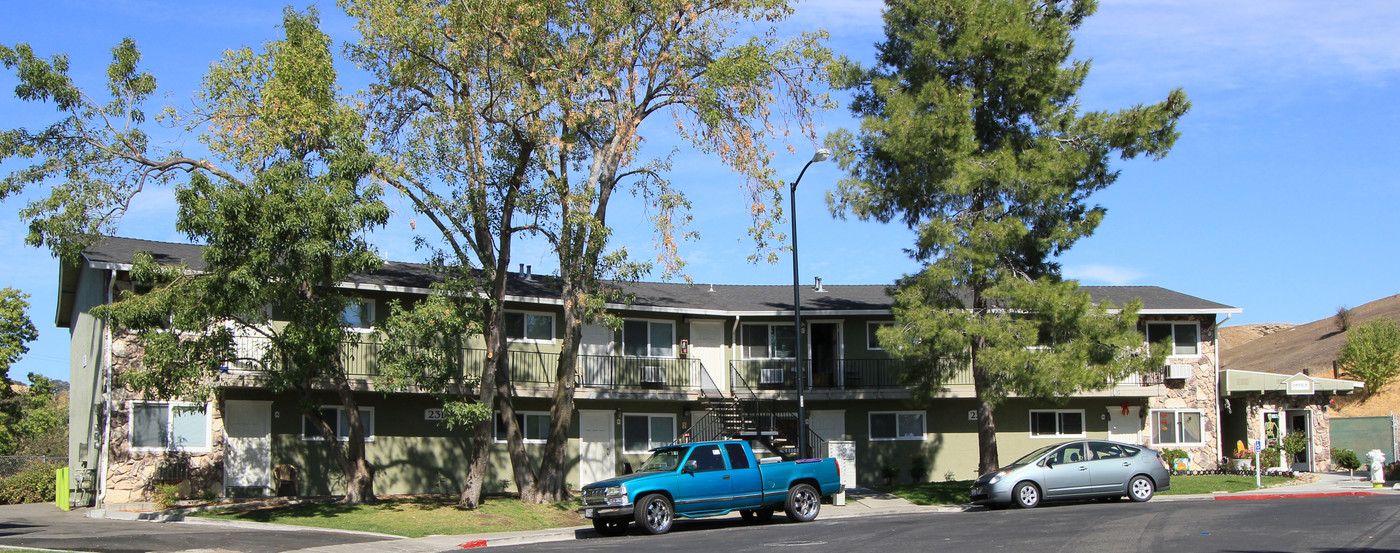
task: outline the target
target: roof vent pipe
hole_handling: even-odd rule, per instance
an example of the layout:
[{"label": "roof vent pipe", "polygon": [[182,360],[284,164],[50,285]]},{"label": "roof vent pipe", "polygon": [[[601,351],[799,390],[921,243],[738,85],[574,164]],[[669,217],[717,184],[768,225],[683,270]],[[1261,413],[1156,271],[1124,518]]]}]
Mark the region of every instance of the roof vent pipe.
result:
[{"label": "roof vent pipe", "polygon": [[815,277],[815,283],[814,287],[815,291],[819,292],[823,292],[825,291],[822,285],[822,277]]},{"label": "roof vent pipe", "polygon": [[708,291],[711,292],[715,292],[713,283],[710,283]]},{"label": "roof vent pipe", "polygon": [[525,264],[523,263],[519,263],[519,266],[518,273],[523,276],[525,273]]},{"label": "roof vent pipe", "polygon": [[527,280],[531,280],[532,278],[532,266],[530,265],[526,265],[525,268],[525,279]]}]

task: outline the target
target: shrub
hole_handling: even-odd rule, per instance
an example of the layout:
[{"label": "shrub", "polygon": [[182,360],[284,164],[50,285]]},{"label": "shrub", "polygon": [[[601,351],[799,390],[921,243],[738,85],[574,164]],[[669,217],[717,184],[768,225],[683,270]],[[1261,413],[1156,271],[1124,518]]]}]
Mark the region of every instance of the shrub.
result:
[{"label": "shrub", "polygon": [[1354,471],[1360,468],[1361,464],[1359,459],[1355,452],[1349,449],[1332,448],[1331,452],[1333,460],[1339,468],[1350,471]]},{"label": "shrub", "polygon": [[1343,332],[1347,331],[1350,327],[1352,320],[1353,313],[1351,309],[1345,306],[1339,306],[1336,311],[1334,322],[1338,331]]},{"label": "shrub", "polygon": [[1160,451],[1161,458],[1166,461],[1168,466],[1173,470],[1175,470],[1176,463],[1174,462],[1178,459],[1189,459],[1189,455],[1183,449],[1170,448],[1166,448]]},{"label": "shrub", "polygon": [[159,484],[155,486],[154,495],[155,502],[163,509],[168,509],[174,506],[181,498],[180,488],[179,484]]},{"label": "shrub", "polygon": [[1275,447],[1269,447],[1260,452],[1260,458],[1261,468],[1265,469],[1278,467],[1281,459],[1281,450]]},{"label": "shrub", "polygon": [[878,470],[880,477],[884,479],[887,486],[892,485],[893,479],[897,477],[899,473],[898,466],[891,462],[887,462],[880,466],[879,471]]},{"label": "shrub", "polygon": [[14,504],[51,502],[55,500],[55,471],[65,465],[55,463],[33,462],[19,472],[6,477],[0,477],[0,504]]},{"label": "shrub", "polygon": [[927,482],[927,477],[929,468],[927,457],[922,454],[916,454],[910,459],[909,475],[912,483],[922,483]]}]

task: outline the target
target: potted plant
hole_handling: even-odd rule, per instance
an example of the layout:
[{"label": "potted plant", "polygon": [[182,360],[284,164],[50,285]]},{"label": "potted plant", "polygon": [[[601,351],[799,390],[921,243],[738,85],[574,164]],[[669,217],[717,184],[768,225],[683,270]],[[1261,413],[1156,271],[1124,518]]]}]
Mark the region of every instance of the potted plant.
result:
[{"label": "potted plant", "polygon": [[1234,470],[1246,471],[1252,468],[1253,462],[1253,453],[1245,449],[1238,449],[1233,452],[1231,461]]}]

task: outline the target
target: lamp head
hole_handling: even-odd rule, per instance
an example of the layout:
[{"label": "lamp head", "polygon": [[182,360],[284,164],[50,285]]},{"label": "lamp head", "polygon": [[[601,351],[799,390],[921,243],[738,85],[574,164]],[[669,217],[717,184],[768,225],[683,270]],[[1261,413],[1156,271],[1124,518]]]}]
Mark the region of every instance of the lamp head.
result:
[{"label": "lamp head", "polygon": [[816,151],[811,161],[814,162],[821,162],[827,160],[831,154],[831,150],[827,148],[821,148]]}]

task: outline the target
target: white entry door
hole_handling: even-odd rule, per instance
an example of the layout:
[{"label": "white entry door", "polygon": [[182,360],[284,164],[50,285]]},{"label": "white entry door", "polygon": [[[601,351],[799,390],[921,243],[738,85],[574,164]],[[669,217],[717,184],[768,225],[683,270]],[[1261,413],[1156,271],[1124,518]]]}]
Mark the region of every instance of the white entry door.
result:
[{"label": "white entry door", "polygon": [[580,444],[579,467],[580,478],[579,487],[591,483],[616,477],[615,438],[615,427],[613,421],[613,411],[601,410],[580,410]]},{"label": "white entry door", "polygon": [[580,342],[580,366],[582,377],[582,385],[588,387],[601,387],[608,388],[613,387],[615,383],[612,370],[613,354],[612,344],[613,340],[613,330],[608,326],[590,323],[583,326]]},{"label": "white entry door", "polygon": [[702,384],[706,388],[715,388],[721,391],[728,391],[727,382],[728,367],[725,361],[724,344],[724,330],[722,321],[694,321],[690,325],[691,352],[692,356],[700,361],[709,379]]},{"label": "white entry door", "polygon": [[1130,406],[1126,408],[1119,406],[1108,406],[1109,424],[1108,439],[1125,443],[1136,444],[1142,443],[1140,439],[1142,424],[1139,406]]},{"label": "white entry door", "polygon": [[230,400],[225,402],[223,421],[226,439],[224,470],[224,487],[259,487],[272,488],[271,462],[271,402]]}]

